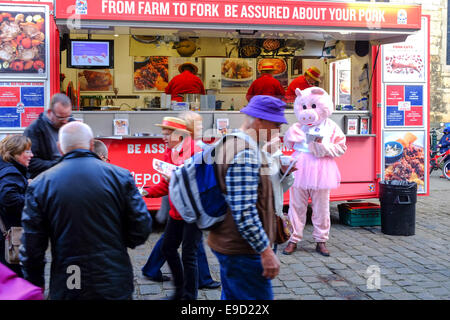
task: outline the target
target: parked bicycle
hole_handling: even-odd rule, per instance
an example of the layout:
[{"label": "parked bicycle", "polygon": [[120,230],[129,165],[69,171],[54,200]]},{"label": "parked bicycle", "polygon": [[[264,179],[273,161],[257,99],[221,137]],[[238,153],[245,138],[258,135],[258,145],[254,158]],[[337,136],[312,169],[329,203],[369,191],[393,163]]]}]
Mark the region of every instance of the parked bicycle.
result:
[{"label": "parked bicycle", "polygon": [[435,170],[441,169],[444,177],[450,180],[450,123],[446,123],[443,131],[443,135],[437,144],[437,133],[439,133],[439,129],[431,129],[430,136],[430,143],[431,147],[430,152],[430,174]]}]

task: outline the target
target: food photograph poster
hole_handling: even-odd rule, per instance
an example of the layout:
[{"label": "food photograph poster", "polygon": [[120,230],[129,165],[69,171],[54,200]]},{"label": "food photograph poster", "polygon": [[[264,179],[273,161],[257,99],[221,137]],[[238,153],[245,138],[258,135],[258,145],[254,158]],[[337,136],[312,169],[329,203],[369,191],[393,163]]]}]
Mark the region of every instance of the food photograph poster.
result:
[{"label": "food photograph poster", "polygon": [[134,83],[133,87],[134,91],[156,91],[163,92],[167,86],[169,81],[169,77],[168,73],[169,68],[168,63],[168,56],[157,56],[143,57],[135,56],[134,59],[134,75],[133,79]]},{"label": "food photograph poster", "polygon": [[273,65],[275,69],[273,72],[273,77],[279,81],[283,87],[287,88],[288,84],[287,60],[280,58],[262,58],[257,61],[257,69],[256,67],[257,73],[256,78],[260,77],[261,76],[260,69],[261,71],[261,66],[267,63],[269,63]]},{"label": "food photograph poster", "polygon": [[414,131],[384,131],[383,137],[384,145],[383,155],[384,161],[384,180],[388,181],[393,180],[408,181],[417,183],[417,193],[425,193],[425,154],[426,150],[424,146],[426,141],[424,131]]},{"label": "food photograph poster", "polygon": [[80,91],[113,91],[113,86],[114,88],[112,69],[105,69],[101,70],[80,70],[78,73],[78,82],[80,85]]},{"label": "food photograph poster", "polygon": [[255,77],[255,64],[253,59],[235,58],[227,58],[222,60],[221,73],[221,78],[222,88],[248,88],[251,84]]},{"label": "food photograph poster", "polygon": [[414,35],[410,35],[404,42],[383,45],[383,82],[425,82],[427,74],[425,69],[427,57],[425,47],[426,42],[425,35],[429,33],[426,31],[427,25],[422,18],[422,29]]},{"label": "food photograph poster", "polygon": [[35,74],[41,76],[45,75],[46,71],[46,12],[45,8],[33,7],[0,6],[0,22],[1,26],[0,49],[0,75],[9,74]]}]

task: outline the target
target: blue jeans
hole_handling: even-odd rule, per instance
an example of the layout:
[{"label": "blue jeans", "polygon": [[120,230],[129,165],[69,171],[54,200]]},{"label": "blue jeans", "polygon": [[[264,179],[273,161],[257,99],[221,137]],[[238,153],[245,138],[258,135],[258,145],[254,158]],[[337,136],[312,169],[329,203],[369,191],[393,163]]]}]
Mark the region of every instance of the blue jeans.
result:
[{"label": "blue jeans", "polygon": [[[146,263],[142,269],[143,274],[149,277],[156,279],[160,279],[162,275],[161,269],[164,264],[166,260],[161,251],[161,247],[164,237],[164,232],[160,238],[155,245]],[[197,253],[198,275],[198,283],[199,287],[201,287],[212,284],[214,281],[211,276],[209,268],[206,254],[203,243],[203,235],[199,244]]]},{"label": "blue jeans", "polygon": [[260,255],[255,254],[235,255],[224,255],[212,250],[218,260],[220,265],[220,269],[222,288],[221,300],[273,300],[273,294],[271,280],[262,277],[263,269]]}]

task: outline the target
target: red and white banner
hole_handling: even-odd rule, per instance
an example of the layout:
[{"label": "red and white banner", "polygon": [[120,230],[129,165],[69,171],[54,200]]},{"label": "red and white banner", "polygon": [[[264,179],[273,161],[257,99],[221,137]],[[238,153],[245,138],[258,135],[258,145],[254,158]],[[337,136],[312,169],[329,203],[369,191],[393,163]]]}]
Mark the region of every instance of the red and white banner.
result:
[{"label": "red and white banner", "polygon": [[94,1],[80,0],[56,0],[55,19],[67,19],[71,21],[82,20],[110,20],[178,22],[192,23],[247,24],[310,26],[350,28],[387,29],[420,29],[421,5],[403,5],[376,3],[317,2],[301,1],[279,1],[215,0],[211,1],[201,0],[168,1],[122,0],[98,0]]}]

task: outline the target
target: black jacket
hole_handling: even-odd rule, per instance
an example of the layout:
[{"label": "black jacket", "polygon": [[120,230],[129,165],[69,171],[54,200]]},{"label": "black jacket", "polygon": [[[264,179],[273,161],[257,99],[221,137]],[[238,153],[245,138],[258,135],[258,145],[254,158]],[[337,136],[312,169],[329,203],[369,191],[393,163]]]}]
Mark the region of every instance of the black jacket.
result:
[{"label": "black jacket", "polygon": [[[4,162],[0,156],[0,216],[5,226],[6,230],[13,226],[17,227],[21,227],[21,216],[25,198],[25,191],[27,187],[27,168],[15,161],[8,162]],[[11,269],[20,276],[22,275],[19,265],[11,265],[6,263],[4,251],[4,238],[2,232],[0,232],[0,263],[2,263]]]},{"label": "black jacket", "polygon": [[28,184],[27,179],[27,168],[13,160],[12,162],[5,162],[0,156],[0,215],[8,230],[11,226],[21,226],[21,215],[24,204],[25,192]]},{"label": "black jacket", "polygon": [[[29,167],[30,176],[33,180],[37,175],[55,165],[61,157],[55,158],[53,151],[56,146],[52,145],[52,142],[50,138],[50,124],[44,119],[45,115],[41,113],[38,118],[25,129],[24,135],[30,138],[32,143],[31,149],[34,155],[30,162]],[[73,121],[72,117],[69,121]]]},{"label": "black jacket", "polygon": [[[29,184],[27,191],[24,210],[22,216],[22,225],[24,229],[20,257],[25,278],[34,284],[43,287],[44,279],[45,252],[50,238],[52,255],[50,282],[50,299],[129,299],[133,291],[133,270],[127,250],[145,242],[151,231],[151,217],[129,171],[107,163],[101,160],[93,153],[87,150],[76,149],[63,156],[59,163],[41,174]],[[79,289],[77,289],[77,279],[81,279]]]}]

